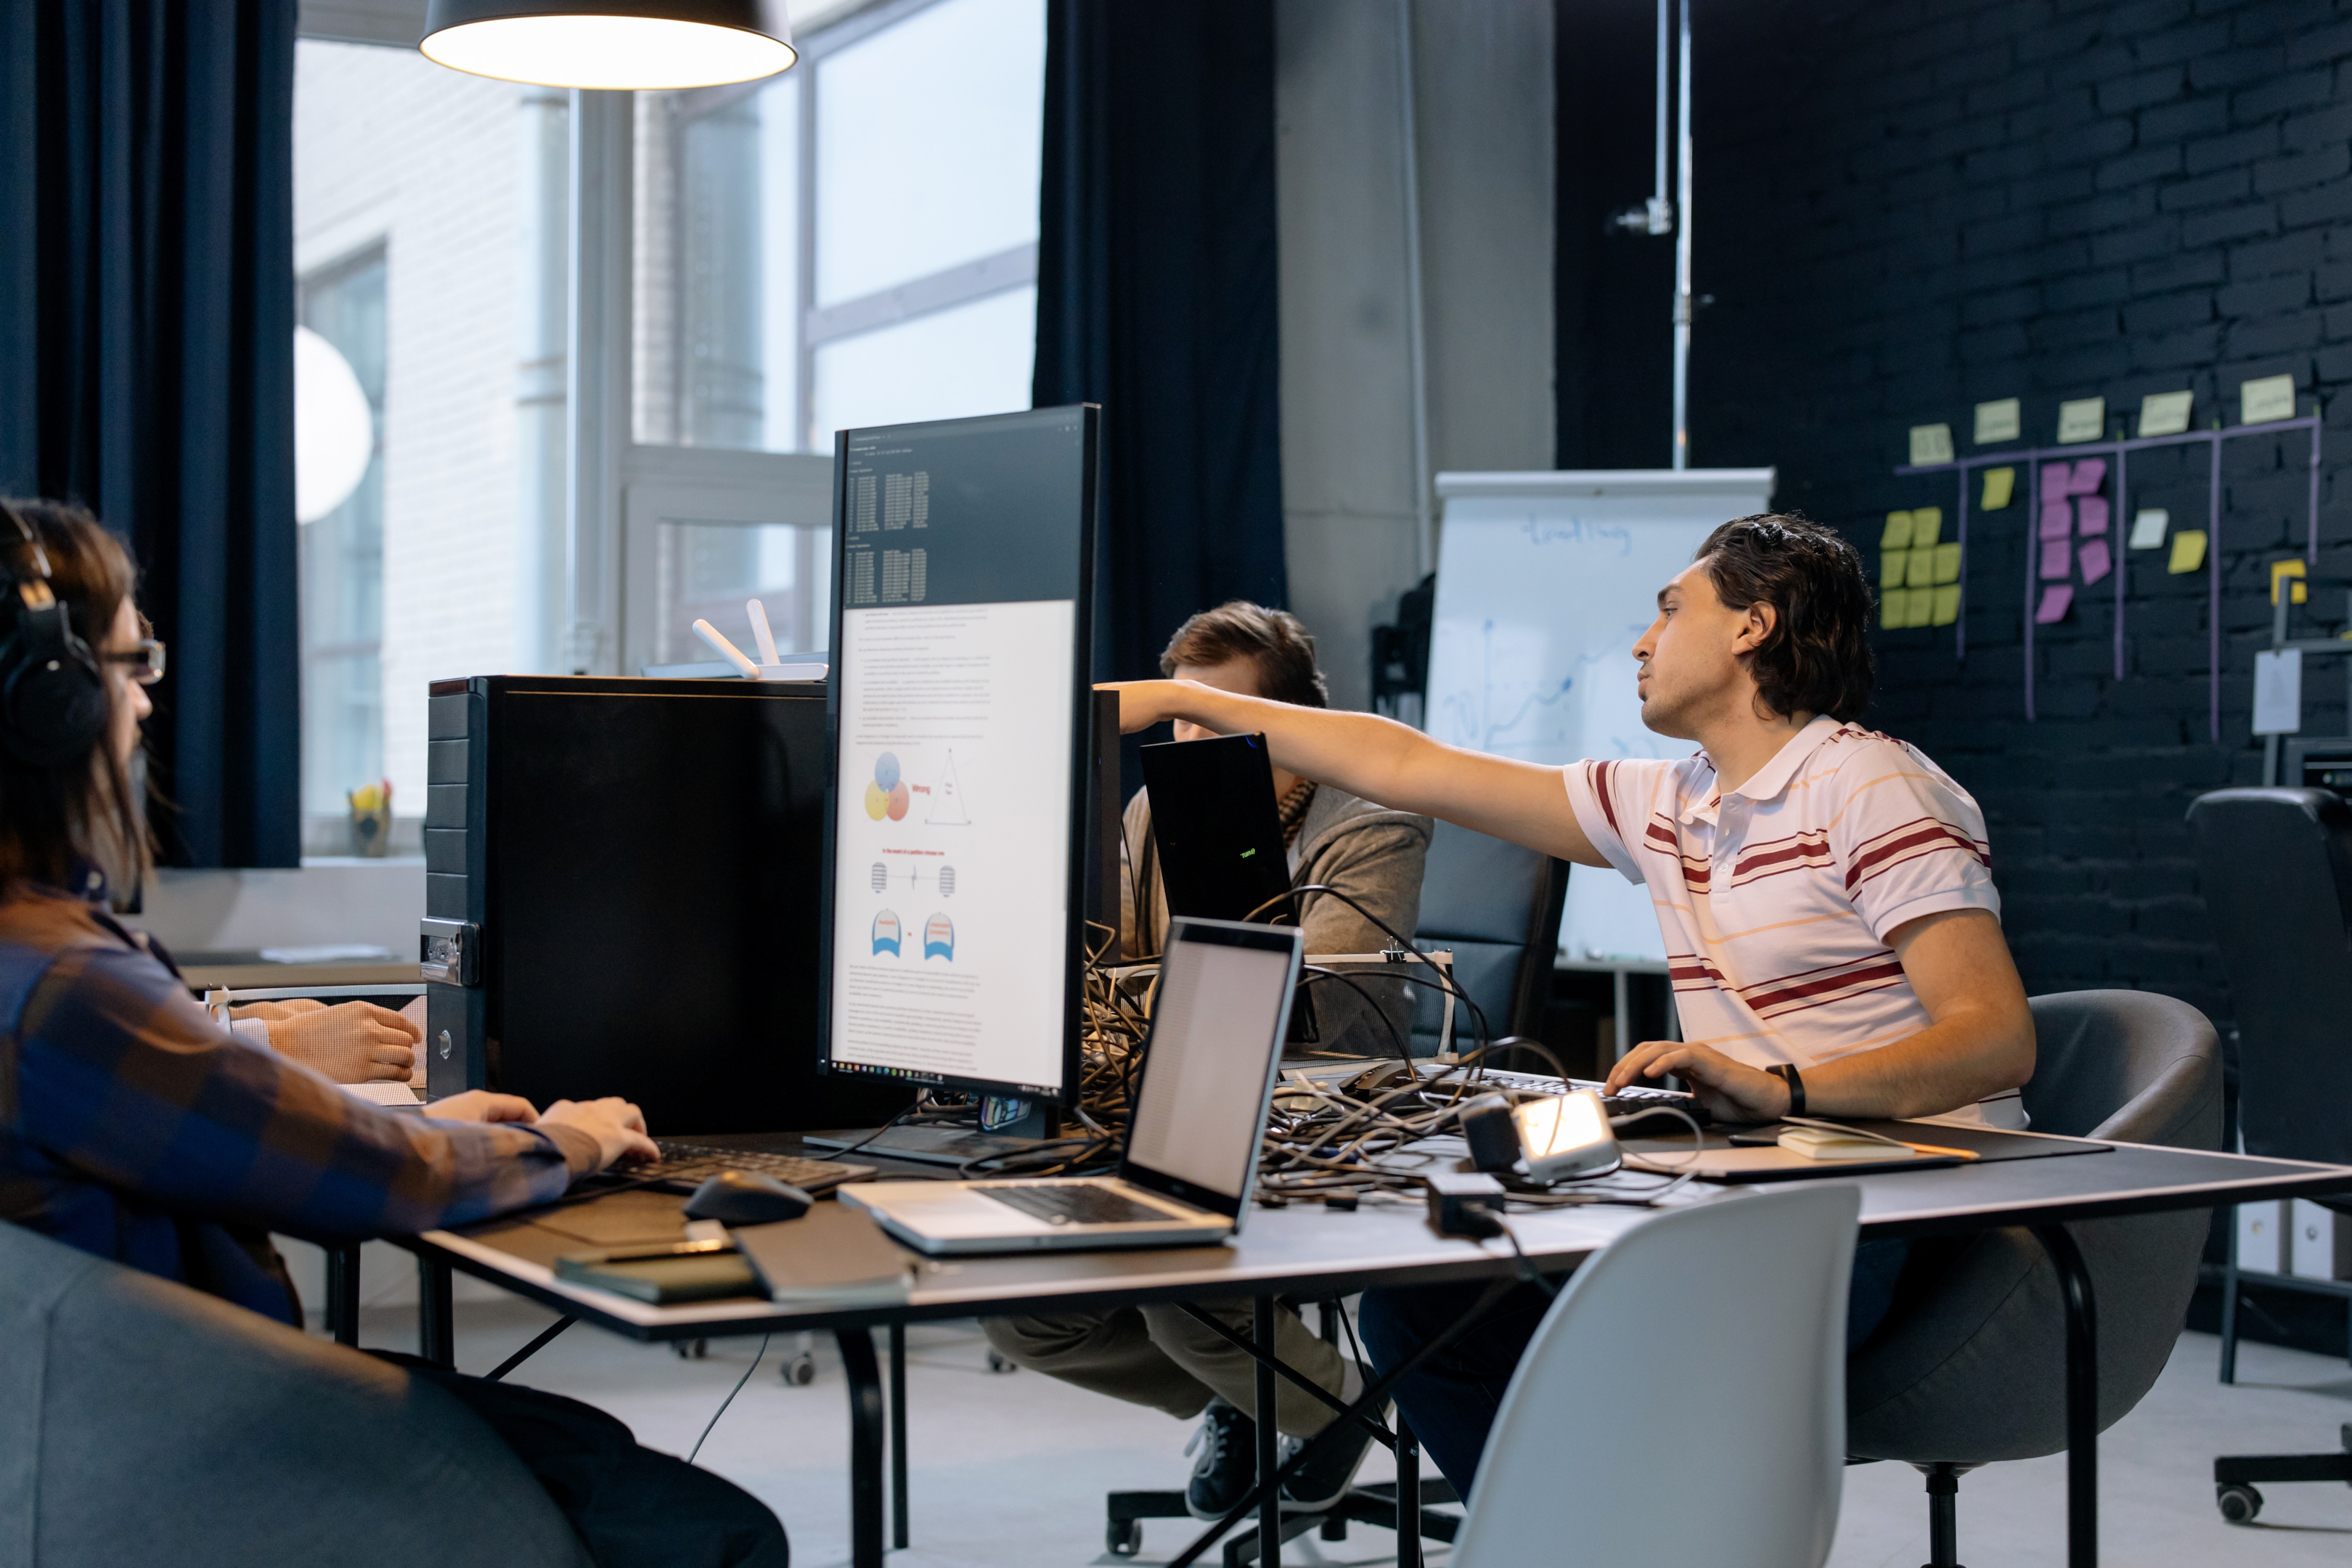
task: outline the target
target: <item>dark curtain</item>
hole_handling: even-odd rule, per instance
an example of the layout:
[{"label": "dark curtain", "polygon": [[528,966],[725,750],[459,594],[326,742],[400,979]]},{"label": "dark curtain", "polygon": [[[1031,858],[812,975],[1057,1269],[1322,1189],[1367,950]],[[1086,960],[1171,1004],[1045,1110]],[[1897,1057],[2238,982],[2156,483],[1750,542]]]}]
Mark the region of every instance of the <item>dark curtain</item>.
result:
[{"label": "dark curtain", "polygon": [[148,734],[158,783],[175,808],[156,814],[167,861],[194,866],[289,866],[299,863],[299,667],[293,468],[291,131],[297,0],[0,0],[0,489],[82,501],[130,542],[143,572],[140,598],[172,654]]},{"label": "dark curtain", "polygon": [[1101,679],[1156,676],[1158,653],[1187,616],[1235,596],[1279,606],[1286,601],[1279,457],[1272,0],[1049,0],[1034,404],[1040,407],[1089,400],[1103,405],[1102,525],[1097,553],[1096,673]]}]

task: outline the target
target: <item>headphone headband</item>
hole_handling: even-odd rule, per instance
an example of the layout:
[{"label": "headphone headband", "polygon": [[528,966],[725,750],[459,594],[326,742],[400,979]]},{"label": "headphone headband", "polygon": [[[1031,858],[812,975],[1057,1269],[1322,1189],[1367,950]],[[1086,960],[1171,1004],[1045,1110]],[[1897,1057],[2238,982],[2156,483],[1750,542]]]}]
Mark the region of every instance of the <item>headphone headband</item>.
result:
[{"label": "headphone headband", "polygon": [[13,523],[26,553],[2,566],[16,592],[0,599],[7,613],[0,647],[0,747],[24,763],[46,766],[65,764],[88,752],[104,731],[110,708],[106,685],[94,653],[72,627],[68,606],[54,595],[49,561],[37,535],[14,505],[0,500],[0,511]]}]

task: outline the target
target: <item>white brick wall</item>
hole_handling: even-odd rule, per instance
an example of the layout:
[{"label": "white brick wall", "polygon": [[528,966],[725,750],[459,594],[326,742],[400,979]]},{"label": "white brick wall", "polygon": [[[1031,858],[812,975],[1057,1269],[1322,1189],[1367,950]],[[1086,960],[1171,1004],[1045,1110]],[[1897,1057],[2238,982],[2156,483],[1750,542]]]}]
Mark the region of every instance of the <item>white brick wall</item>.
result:
[{"label": "white brick wall", "polygon": [[425,793],[427,681],[439,678],[505,672],[513,667],[517,616],[516,356],[521,89],[446,69],[409,50],[303,40],[298,47],[294,150],[297,266],[305,272],[380,241],[387,250],[387,384],[385,414],[383,655],[385,763],[401,816],[421,814]]}]

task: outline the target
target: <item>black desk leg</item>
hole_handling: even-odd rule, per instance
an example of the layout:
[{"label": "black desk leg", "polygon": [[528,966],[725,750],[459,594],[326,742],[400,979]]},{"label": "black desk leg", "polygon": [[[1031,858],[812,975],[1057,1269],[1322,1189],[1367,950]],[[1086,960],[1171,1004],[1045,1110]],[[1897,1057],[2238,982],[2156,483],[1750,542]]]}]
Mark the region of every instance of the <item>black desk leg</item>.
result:
[{"label": "black desk leg", "polygon": [[880,1374],[870,1332],[863,1328],[837,1329],[836,1337],[849,1386],[851,1419],[851,1484],[852,1568],[881,1568],[884,1562],[883,1511],[884,1410]]},{"label": "black desk leg", "polygon": [[1276,1375],[1271,1365],[1276,1348],[1276,1300],[1270,1296],[1258,1296],[1255,1301],[1254,1340],[1258,1352],[1255,1364],[1255,1411],[1257,1454],[1256,1472],[1259,1484],[1259,1551],[1257,1562],[1263,1568],[1279,1568],[1282,1536],[1279,1492],[1274,1479],[1279,1468]]},{"label": "black desk leg", "polygon": [[2095,1568],[2098,1559],[2097,1500],[2098,1369],[2096,1357],[2095,1309],[2091,1280],[2076,1242],[2063,1226],[2035,1226],[2035,1233],[2058,1268],[2067,1320],[2068,1568]]},{"label": "black desk leg", "polygon": [[335,1342],[347,1346],[357,1346],[361,1247],[357,1243],[330,1246],[325,1248],[325,1325]]},{"label": "black desk leg", "polygon": [[1420,1451],[1417,1440],[1400,1409],[1395,1418],[1396,1526],[1397,1568],[1422,1568]]},{"label": "black desk leg", "polygon": [[455,1369],[453,1284],[452,1274],[448,1265],[419,1257],[419,1356],[429,1363]]},{"label": "black desk leg", "polygon": [[2223,1292],[2221,1318],[2221,1352],[2220,1382],[2225,1385],[2234,1384],[2237,1350],[2237,1321],[2241,1284],[2238,1264],[2238,1210],[2233,1205],[2224,1211],[2229,1220],[2223,1275]]},{"label": "black desk leg", "polygon": [[903,1551],[910,1545],[910,1508],[908,1491],[908,1457],[906,1333],[904,1323],[892,1323],[887,1330],[890,1388],[889,1423],[893,1548]]}]

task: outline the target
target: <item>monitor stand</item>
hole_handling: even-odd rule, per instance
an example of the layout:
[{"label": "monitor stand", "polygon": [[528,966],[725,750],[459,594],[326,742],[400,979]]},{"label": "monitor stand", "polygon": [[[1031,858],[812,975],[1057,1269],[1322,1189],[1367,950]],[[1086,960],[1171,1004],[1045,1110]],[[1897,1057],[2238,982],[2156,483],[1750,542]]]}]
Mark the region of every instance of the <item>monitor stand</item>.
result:
[{"label": "monitor stand", "polygon": [[856,1153],[919,1163],[960,1165],[972,1160],[1021,1154],[1039,1146],[1046,1140],[980,1131],[968,1127],[893,1127],[874,1134],[857,1130],[811,1132],[801,1135],[801,1142],[811,1150],[846,1150],[855,1146]]}]

